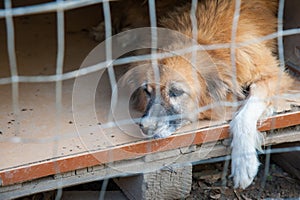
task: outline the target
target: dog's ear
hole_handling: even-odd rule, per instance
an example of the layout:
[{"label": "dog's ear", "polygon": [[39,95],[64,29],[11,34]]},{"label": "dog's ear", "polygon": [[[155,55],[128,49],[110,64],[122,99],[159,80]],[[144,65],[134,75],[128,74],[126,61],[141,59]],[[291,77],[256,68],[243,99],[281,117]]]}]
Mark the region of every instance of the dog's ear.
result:
[{"label": "dog's ear", "polygon": [[147,99],[144,91],[142,87],[145,83],[146,79],[147,79],[148,69],[146,64],[141,64],[143,65],[134,66],[123,75],[120,80],[120,86],[130,93],[130,103],[136,110],[143,111],[145,110],[147,103]]},{"label": "dog's ear", "polygon": [[148,68],[147,69],[147,65],[142,63],[143,64],[140,64],[132,65],[128,71],[121,77],[120,82],[121,86],[124,87],[128,87],[133,90],[135,90],[143,85],[145,81]]}]

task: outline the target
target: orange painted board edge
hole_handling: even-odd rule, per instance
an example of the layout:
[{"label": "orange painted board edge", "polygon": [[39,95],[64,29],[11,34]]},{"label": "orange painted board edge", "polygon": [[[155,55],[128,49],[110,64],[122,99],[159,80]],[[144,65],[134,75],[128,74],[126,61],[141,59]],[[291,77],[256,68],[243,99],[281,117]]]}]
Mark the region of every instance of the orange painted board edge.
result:
[{"label": "orange painted board edge", "polygon": [[[175,149],[192,145],[199,145],[205,143],[225,139],[230,137],[229,132],[229,124],[213,127],[201,129],[191,133],[176,134],[166,138],[153,140],[145,140],[129,144],[117,146],[112,148],[90,152],[81,153],[71,156],[58,158],[56,159],[44,161],[8,169],[0,171],[0,176],[3,186],[19,183],[47,176],[93,166],[126,159],[134,159],[151,153]],[[300,111],[295,111],[297,112],[285,113],[270,117],[261,124],[259,124],[259,130],[264,131],[292,126],[300,124]]]}]

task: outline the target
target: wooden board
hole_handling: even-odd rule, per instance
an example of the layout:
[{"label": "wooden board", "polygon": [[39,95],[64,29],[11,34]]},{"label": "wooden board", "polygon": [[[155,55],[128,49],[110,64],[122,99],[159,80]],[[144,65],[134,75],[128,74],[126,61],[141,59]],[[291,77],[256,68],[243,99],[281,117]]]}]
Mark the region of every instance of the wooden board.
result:
[{"label": "wooden board", "polygon": [[[185,133],[174,135],[165,139],[155,140],[142,140],[125,134],[120,130],[116,128],[111,128],[107,130],[108,132],[97,131],[98,125],[94,121],[94,124],[87,122],[79,125],[74,122],[71,110],[71,101],[72,81],[66,81],[63,90],[64,97],[61,112],[56,112],[55,102],[53,98],[54,90],[54,84],[20,84],[20,113],[16,119],[11,113],[11,99],[7,98],[1,106],[1,113],[5,113],[0,122],[2,127],[8,127],[2,131],[1,139],[5,141],[0,144],[5,148],[0,153],[1,162],[0,174],[3,185],[17,183],[53,174],[66,172],[103,163],[107,163],[120,160],[136,158],[153,152],[164,151],[206,142],[215,141],[229,137],[227,124],[215,126],[219,122],[203,122],[191,127],[194,131],[188,131],[189,127],[185,127]],[[281,114],[270,118],[261,124],[260,130],[264,131],[266,130],[292,126],[300,123],[300,111]],[[104,122],[107,114],[103,108],[98,115],[99,121]],[[9,86],[0,86],[5,89],[1,90],[3,96],[9,96],[10,90]],[[85,132],[77,135],[82,126]],[[108,95],[103,95],[108,98],[107,103],[109,100]],[[106,141],[102,138],[110,138]],[[208,128],[213,125],[213,128]]]}]

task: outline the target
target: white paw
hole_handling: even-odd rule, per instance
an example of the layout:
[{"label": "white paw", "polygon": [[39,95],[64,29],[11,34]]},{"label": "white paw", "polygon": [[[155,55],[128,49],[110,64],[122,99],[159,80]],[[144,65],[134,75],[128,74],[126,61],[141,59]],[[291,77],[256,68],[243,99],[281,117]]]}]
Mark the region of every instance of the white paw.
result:
[{"label": "white paw", "polygon": [[233,176],[234,184],[235,189],[239,187],[243,189],[249,186],[252,182],[257,173],[260,164],[257,157],[256,149],[259,149],[261,145],[261,136],[256,127],[256,120],[250,120],[241,112],[234,118],[230,124],[230,129],[233,136],[232,145],[231,143],[232,151],[232,157],[231,176]]}]

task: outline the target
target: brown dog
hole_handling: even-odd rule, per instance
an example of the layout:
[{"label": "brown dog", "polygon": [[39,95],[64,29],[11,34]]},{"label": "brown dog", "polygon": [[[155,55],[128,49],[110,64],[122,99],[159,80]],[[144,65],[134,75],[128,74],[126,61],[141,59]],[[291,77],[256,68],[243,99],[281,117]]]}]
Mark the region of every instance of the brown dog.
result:
[{"label": "brown dog", "polygon": [[[274,39],[237,47],[234,52],[236,69],[232,65],[232,53],[230,48],[225,48],[205,51],[217,67],[200,67],[195,70],[191,63],[186,60],[192,56],[188,53],[184,58],[180,56],[165,58],[158,61],[160,82],[155,84],[153,71],[150,64],[149,69],[139,74],[133,69],[128,76],[131,80],[142,84],[140,89],[137,93],[137,98],[139,102],[139,106],[144,113],[140,123],[141,128],[145,134],[152,135],[157,138],[166,137],[182,126],[198,119],[214,119],[221,115],[221,110],[215,109],[204,110],[199,113],[195,112],[200,108],[218,102],[244,98],[244,89],[248,88],[248,95],[240,109],[230,123],[230,129],[233,137],[232,146],[232,176],[234,177],[235,187],[245,188],[250,185],[257,173],[259,162],[257,158],[256,149],[261,147],[261,137],[257,130],[256,124],[260,117],[268,111],[272,110],[272,97],[286,91],[292,83],[291,78],[278,67],[278,61],[274,53],[276,51]],[[236,33],[235,41],[232,41],[232,36],[235,6],[235,0],[221,0],[217,1],[207,0],[198,1],[196,14],[197,24],[197,42],[202,45],[218,44],[235,42],[240,43],[253,40],[272,33],[276,31],[277,23],[276,13],[277,9],[277,0],[241,0],[240,13]],[[192,38],[192,25],[190,13],[191,5],[187,3],[171,9],[170,0],[163,5],[158,7],[157,17],[159,26],[179,32]],[[119,30],[124,30],[149,25],[149,20],[135,20],[143,18],[134,14],[142,16],[147,15],[147,3],[143,4],[132,1],[136,5],[131,7],[133,14],[129,14],[118,23],[126,24]],[[202,53],[198,52],[197,58],[201,66]],[[173,45],[180,45],[180,41],[173,40]],[[169,118],[165,116],[178,116],[180,118]]]}]

